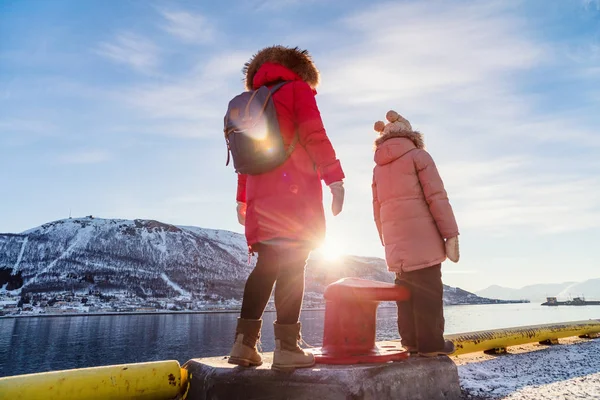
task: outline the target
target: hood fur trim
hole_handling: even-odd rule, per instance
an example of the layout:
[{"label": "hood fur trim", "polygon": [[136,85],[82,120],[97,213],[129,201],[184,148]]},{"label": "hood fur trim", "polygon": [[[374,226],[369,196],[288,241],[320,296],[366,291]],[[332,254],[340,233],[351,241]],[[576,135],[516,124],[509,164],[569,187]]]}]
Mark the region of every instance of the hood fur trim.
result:
[{"label": "hood fur trim", "polygon": [[419,149],[424,149],[425,145],[424,141],[423,134],[417,131],[408,131],[402,130],[404,131],[393,132],[389,132],[384,134],[377,138],[375,142],[375,146],[378,147],[387,140],[394,138],[406,138],[411,140],[415,145]]},{"label": "hood fur trim", "polygon": [[307,50],[302,50],[297,47],[291,48],[279,45],[265,48],[256,53],[245,65],[242,71],[245,76],[245,83],[247,90],[252,90],[254,76],[263,64],[269,62],[279,64],[289,69],[295,73],[314,90],[320,83],[320,74]]}]

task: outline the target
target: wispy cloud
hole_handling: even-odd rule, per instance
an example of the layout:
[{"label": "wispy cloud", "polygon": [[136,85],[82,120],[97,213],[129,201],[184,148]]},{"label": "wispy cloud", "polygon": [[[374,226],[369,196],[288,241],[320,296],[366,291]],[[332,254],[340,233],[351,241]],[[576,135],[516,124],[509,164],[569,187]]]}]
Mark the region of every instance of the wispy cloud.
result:
[{"label": "wispy cloud", "polygon": [[101,150],[81,150],[81,151],[63,154],[58,158],[58,162],[62,164],[95,164],[104,162],[110,160],[110,155],[108,152]]},{"label": "wispy cloud", "polygon": [[29,120],[19,119],[8,119],[0,121],[0,132],[13,133],[27,133],[46,134],[50,131],[54,130],[55,127],[52,124],[41,121],[34,119]]},{"label": "wispy cloud", "polygon": [[316,3],[326,3],[326,0],[250,0],[250,6],[254,8],[256,12],[257,11],[276,11],[285,9],[289,9],[290,7],[301,6],[299,5],[305,6]]},{"label": "wispy cloud", "polygon": [[511,234],[515,228],[522,229],[540,234],[560,233],[600,227],[600,178],[595,176],[585,177],[580,174],[551,171],[545,172],[535,172],[539,160],[524,157],[480,161],[458,162],[446,165],[443,172],[448,177],[447,182],[451,190],[451,200],[456,206],[463,229],[482,231],[503,235]]},{"label": "wispy cloud", "polygon": [[[362,132],[354,126],[344,130],[342,142],[356,141],[368,134],[374,121],[383,117],[389,108],[397,109],[423,131],[449,189],[450,199],[455,206],[461,230],[507,236],[517,231],[538,234],[553,234],[600,227],[600,169],[587,157],[580,158],[580,169],[573,167],[572,156],[600,146],[600,139],[589,118],[589,111],[565,110],[548,112],[538,105],[537,95],[522,88],[528,76],[555,63],[553,49],[536,38],[526,20],[511,11],[512,5],[500,2],[470,3],[457,7],[444,2],[435,2],[436,13],[430,13],[431,3],[412,2],[380,5],[342,20],[334,38],[336,51],[315,55],[324,77],[321,92],[323,108],[344,113],[328,113],[324,118],[333,135],[351,119],[354,125],[363,124]],[[359,164],[345,162],[348,173],[368,189],[369,175]],[[356,160],[355,147],[338,146],[341,159]],[[402,23],[387,24],[390,15],[402,15]],[[367,204],[369,194],[366,188],[357,200]],[[549,155],[542,146],[553,146]],[[329,38],[330,30],[322,33]]]},{"label": "wispy cloud", "polygon": [[178,11],[160,10],[161,15],[165,18],[166,22],[161,26],[165,31],[187,42],[196,43],[209,43],[213,41],[215,37],[215,31],[209,21],[205,16],[184,11]]},{"label": "wispy cloud", "polygon": [[32,118],[30,119],[10,119],[0,120],[0,143],[1,143],[7,146],[21,146],[30,145],[40,140],[59,136],[57,127],[52,123],[38,119]]},{"label": "wispy cloud", "polygon": [[231,50],[226,52],[213,55],[202,60],[189,72],[175,77],[167,82],[156,82],[149,84],[131,86],[120,91],[118,96],[118,100],[135,110],[141,117],[149,123],[143,130],[147,132],[179,137],[203,137],[214,134],[216,128],[210,124],[217,123],[222,124],[222,120],[225,110],[223,108],[234,94],[243,90],[240,71],[241,67],[248,57],[248,53]]},{"label": "wispy cloud", "polygon": [[[493,86],[494,80],[536,65],[544,56],[544,49],[522,34],[526,21],[510,16],[495,3],[477,3],[455,7],[448,3],[436,2],[436,13],[429,12],[431,4],[419,3],[386,4],[343,20],[342,28],[348,31],[349,42],[327,58],[324,71],[328,72],[329,80],[324,85],[324,89],[349,102],[365,103],[392,100],[397,101],[423,99],[441,91],[451,94],[450,90],[471,87],[476,84]],[[402,23],[382,24],[390,15],[402,15]],[[372,28],[381,25],[381,29]]]},{"label": "wispy cloud", "polygon": [[590,9],[594,9],[600,11],[600,0],[583,0],[584,7],[589,10]]},{"label": "wispy cloud", "polygon": [[143,73],[149,74],[154,72],[159,63],[159,49],[153,42],[141,36],[128,32],[117,34],[113,42],[104,42],[99,45],[97,49],[97,53],[117,63],[126,65],[133,69]]}]

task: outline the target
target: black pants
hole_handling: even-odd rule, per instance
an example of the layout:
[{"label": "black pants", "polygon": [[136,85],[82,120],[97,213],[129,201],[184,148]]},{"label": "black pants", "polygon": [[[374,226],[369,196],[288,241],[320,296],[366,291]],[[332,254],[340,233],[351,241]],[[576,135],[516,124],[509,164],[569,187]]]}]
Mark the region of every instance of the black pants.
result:
[{"label": "black pants", "polygon": [[254,245],[253,249],[258,255],[257,264],[246,282],[241,311],[241,318],[248,319],[260,319],[262,316],[269,299],[275,283],[275,304],[277,315],[277,322],[281,324],[293,324],[298,322],[304,294],[306,260],[311,252],[308,246],[292,243],[290,244],[264,244]]},{"label": "black pants", "polygon": [[431,352],[438,351],[444,348],[444,326],[445,322],[443,314],[443,286],[441,276],[441,264],[411,272],[403,272],[396,278],[395,283],[399,285],[404,285],[410,290],[411,296],[410,300],[405,302],[397,302],[398,312],[398,328],[403,346],[417,347],[419,352]]}]

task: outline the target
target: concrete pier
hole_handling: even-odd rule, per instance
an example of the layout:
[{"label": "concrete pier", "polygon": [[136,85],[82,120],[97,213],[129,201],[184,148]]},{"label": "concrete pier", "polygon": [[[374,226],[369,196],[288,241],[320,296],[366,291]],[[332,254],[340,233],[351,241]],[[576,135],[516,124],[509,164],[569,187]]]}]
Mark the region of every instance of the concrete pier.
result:
[{"label": "concrete pier", "polygon": [[260,399],[313,400],[357,400],[362,399],[393,400],[457,400],[461,398],[461,393],[456,365],[449,357],[426,358],[412,357],[405,361],[381,364],[329,365],[317,364],[314,368],[298,369],[292,372],[280,372],[271,370],[272,353],[263,353],[264,364],[256,368],[245,368],[227,364],[227,357],[216,357],[189,360],[184,366],[189,372],[190,385],[188,395],[188,400],[256,400]]}]

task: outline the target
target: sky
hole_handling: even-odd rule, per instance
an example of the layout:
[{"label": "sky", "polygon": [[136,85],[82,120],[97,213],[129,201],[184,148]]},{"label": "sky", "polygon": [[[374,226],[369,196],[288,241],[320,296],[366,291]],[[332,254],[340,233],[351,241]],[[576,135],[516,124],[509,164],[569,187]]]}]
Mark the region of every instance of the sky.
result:
[{"label": "sky", "polygon": [[[461,262],[443,264],[444,283],[475,291],[494,284],[517,288],[530,284],[599,279],[600,203],[600,0],[463,1],[255,0],[224,1],[66,0],[0,0],[0,232],[16,233],[71,215],[131,219],[153,219],[168,223],[244,232],[237,222],[235,202],[236,177],[232,167],[227,167],[222,121],[229,100],[243,90],[242,64],[261,48],[277,44],[309,49],[322,75],[317,100],[327,132],[346,173],[346,200],[343,213],[334,219],[328,212],[327,251],[366,256],[384,257],[373,219],[371,193],[374,123],[394,108],[424,134],[427,149],[435,160],[446,187],[460,228]],[[331,196],[325,189],[326,212],[330,209]]]}]

